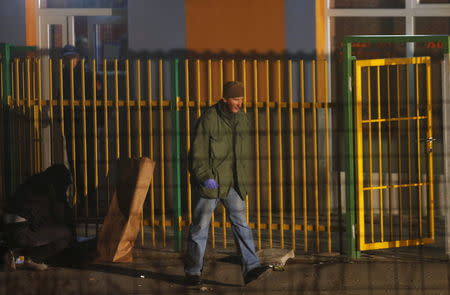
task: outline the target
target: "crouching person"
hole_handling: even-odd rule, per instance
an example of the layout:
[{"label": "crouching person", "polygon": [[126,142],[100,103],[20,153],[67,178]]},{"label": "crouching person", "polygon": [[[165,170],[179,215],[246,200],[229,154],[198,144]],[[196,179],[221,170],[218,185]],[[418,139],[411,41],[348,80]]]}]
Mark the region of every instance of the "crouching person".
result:
[{"label": "crouching person", "polygon": [[76,240],[76,235],[74,217],[67,201],[66,192],[72,182],[69,170],[63,164],[57,164],[50,167],[43,172],[32,176],[19,186],[15,192],[7,201],[4,222],[8,251],[3,257],[5,269],[10,271],[15,270],[15,256],[25,256],[24,267],[36,270],[44,270],[48,267],[45,262],[63,251],[72,241]]}]

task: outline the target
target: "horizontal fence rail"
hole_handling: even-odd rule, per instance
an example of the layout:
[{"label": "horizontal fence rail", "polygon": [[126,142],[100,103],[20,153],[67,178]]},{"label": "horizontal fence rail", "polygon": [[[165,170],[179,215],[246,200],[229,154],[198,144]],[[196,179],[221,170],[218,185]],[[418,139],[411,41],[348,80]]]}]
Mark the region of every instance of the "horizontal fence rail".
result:
[{"label": "horizontal fence rail", "polygon": [[[75,205],[78,222],[84,224],[86,236],[98,229],[106,213],[117,174],[117,160],[121,158],[149,157],[156,161],[155,173],[144,208],[140,239],[142,244],[149,242],[153,246],[167,247],[176,221],[183,230],[192,222],[192,205],[193,195],[187,161],[194,124],[204,111],[222,98],[222,83],[231,80],[242,80],[245,89],[244,108],[250,119],[253,156],[252,161],[252,186],[246,201],[247,222],[254,229],[257,248],[291,248],[308,253],[332,252],[336,249],[340,226],[338,212],[331,207],[340,202],[332,188],[332,170],[331,117],[333,108],[328,99],[327,66],[326,61],[280,60],[203,60],[199,59],[171,60],[156,59],[118,60],[71,60],[41,58],[13,59],[10,65],[11,93],[8,99],[8,106],[12,115],[11,122],[12,137],[8,140],[14,161],[13,172],[13,186],[17,186],[28,176],[38,172],[53,163],[66,163],[72,170],[75,187],[71,201]],[[227,220],[225,207],[221,206],[212,216],[211,231],[211,247],[230,247],[230,224]],[[180,160],[180,182],[173,181],[174,169],[170,163]],[[172,201],[177,188],[181,190],[181,199],[179,203]],[[172,148],[177,140],[181,144],[176,156]],[[180,120],[170,120],[175,113],[179,115]],[[174,74],[180,83],[174,84]],[[179,219],[176,212],[182,212]]]}]

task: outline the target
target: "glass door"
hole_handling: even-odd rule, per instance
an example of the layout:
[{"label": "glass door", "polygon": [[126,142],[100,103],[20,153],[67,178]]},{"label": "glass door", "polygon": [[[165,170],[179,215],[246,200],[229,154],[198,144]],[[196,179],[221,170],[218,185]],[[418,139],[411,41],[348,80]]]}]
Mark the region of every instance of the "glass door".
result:
[{"label": "glass door", "polygon": [[127,30],[126,19],[121,16],[74,16],[74,23],[75,45],[79,49],[82,56],[96,58],[99,62],[104,58],[118,58],[126,54],[127,46]]},{"label": "glass door", "polygon": [[[94,58],[100,61],[104,58],[118,58],[125,55],[128,47],[127,34],[127,23],[126,14],[110,15],[93,15],[86,12],[82,9],[74,14],[68,14],[71,12],[65,9],[61,11],[61,15],[45,14],[40,16],[39,32],[39,48],[52,54],[56,54],[67,44],[74,45],[77,49],[82,57],[87,58]],[[68,15],[63,15],[65,10]]]}]

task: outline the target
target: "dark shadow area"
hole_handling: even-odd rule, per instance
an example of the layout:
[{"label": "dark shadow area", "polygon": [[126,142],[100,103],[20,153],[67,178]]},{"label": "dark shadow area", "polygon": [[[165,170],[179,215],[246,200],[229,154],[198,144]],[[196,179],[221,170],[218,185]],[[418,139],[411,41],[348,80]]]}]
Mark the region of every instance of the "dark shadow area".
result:
[{"label": "dark shadow area", "polygon": [[230,255],[216,260],[219,262],[223,262],[231,264],[240,265],[241,263],[240,258],[236,255]]},{"label": "dark shadow area", "polygon": [[[184,286],[184,276],[178,275],[173,275],[164,273],[138,269],[129,267],[130,268],[110,265],[91,265],[86,269],[94,271],[107,273],[116,274],[137,278],[143,276],[146,278],[157,280]],[[204,284],[220,286],[225,287],[241,287],[241,285],[229,284],[223,283],[213,280],[203,279]]]},{"label": "dark shadow area", "polygon": [[64,267],[80,269],[86,269],[96,256],[97,239],[95,238],[89,240],[80,242],[75,242],[58,255],[53,257],[46,262],[49,264],[56,267]]}]

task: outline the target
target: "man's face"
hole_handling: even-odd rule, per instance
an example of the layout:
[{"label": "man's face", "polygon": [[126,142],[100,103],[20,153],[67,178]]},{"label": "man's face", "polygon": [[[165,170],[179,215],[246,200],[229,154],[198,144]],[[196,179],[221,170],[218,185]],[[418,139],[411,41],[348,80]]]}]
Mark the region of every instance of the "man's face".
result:
[{"label": "man's face", "polygon": [[79,62],[79,60],[80,60],[78,56],[71,58],[72,64],[73,62],[73,67],[76,67]]},{"label": "man's face", "polygon": [[79,62],[80,58],[79,57],[75,55],[76,56],[70,56],[65,58],[67,66],[70,66],[70,63],[73,63],[73,67],[76,67]]},{"label": "man's face", "polygon": [[224,98],[223,100],[228,107],[228,109],[231,111],[229,112],[235,113],[239,112],[239,111],[242,107],[243,101],[243,97],[236,97],[234,98]]}]

